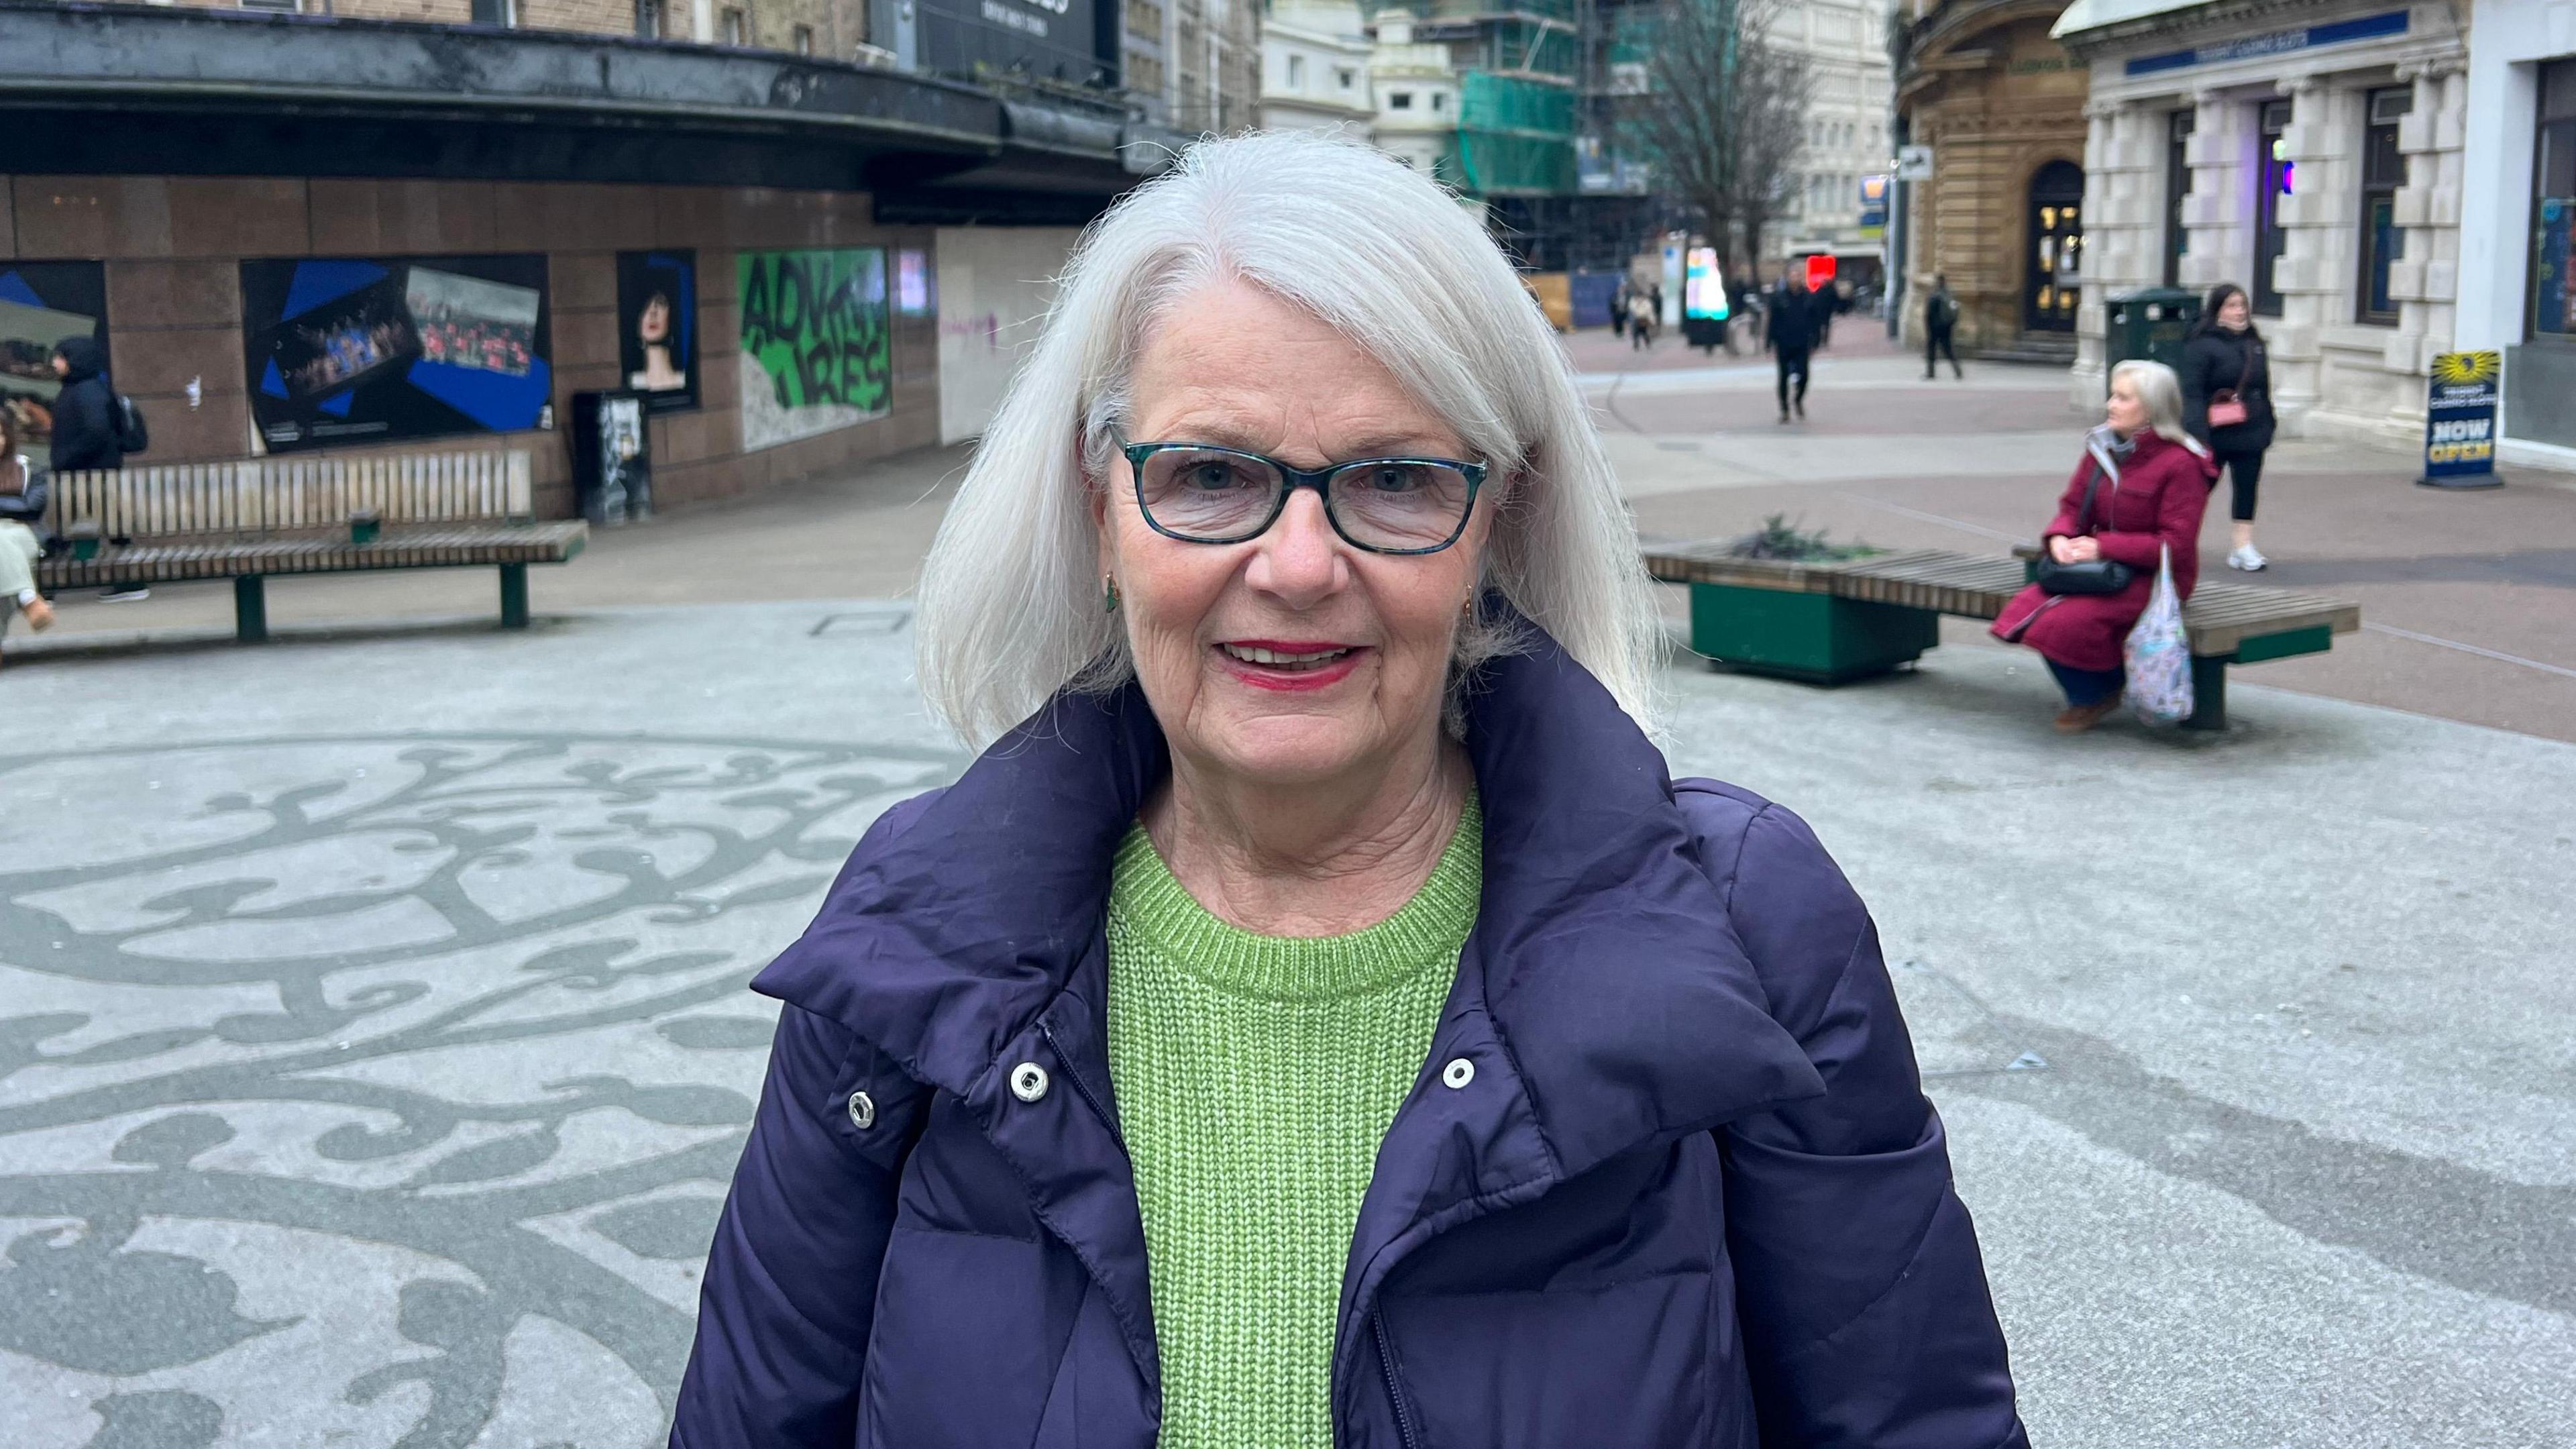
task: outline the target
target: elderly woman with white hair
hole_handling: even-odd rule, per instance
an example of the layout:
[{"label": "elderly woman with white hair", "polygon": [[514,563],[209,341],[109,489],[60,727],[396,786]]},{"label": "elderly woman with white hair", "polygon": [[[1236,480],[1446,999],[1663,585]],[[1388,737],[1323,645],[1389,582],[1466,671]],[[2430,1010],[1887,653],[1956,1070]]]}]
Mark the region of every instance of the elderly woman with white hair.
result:
[{"label": "elderly woman with white hair", "polygon": [[1760,1444],[1995,1447],[2025,1443],[1981,1264],[1866,911],[1803,822],[1742,789],[1671,779],[1643,729],[1661,632],[1622,500],[1563,356],[1502,255],[1447,192],[1362,146],[1273,132],[1202,144],[1095,224],[937,539],[919,592],[919,672],[931,704],[984,752],[953,786],[890,809],[860,843],[810,930],[754,983],[784,1002],[762,1104],[715,1239],[671,1443],[956,1449],[1672,1449]]},{"label": "elderly woman with white hair", "polygon": [[2199,531],[2217,469],[2209,451],[2184,428],[2182,390],[2174,370],[2162,363],[2132,359],[2113,368],[2103,422],[2087,434],[2085,451],[2041,540],[2046,555],[2033,582],[2008,602],[1990,631],[2004,642],[2028,644],[2045,660],[2068,702],[2053,723],[2063,733],[2090,729],[2120,705],[2126,685],[2123,643],[2148,605],[2159,569],[2169,555],[2177,593],[2187,601],[2197,581]]}]

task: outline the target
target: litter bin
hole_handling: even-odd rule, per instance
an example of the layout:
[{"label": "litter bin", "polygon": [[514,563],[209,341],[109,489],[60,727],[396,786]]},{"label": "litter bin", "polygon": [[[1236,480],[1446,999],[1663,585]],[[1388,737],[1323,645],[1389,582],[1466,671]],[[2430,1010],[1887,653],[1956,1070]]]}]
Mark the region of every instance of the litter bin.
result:
[{"label": "litter bin", "polygon": [[2120,362],[2136,359],[2160,362],[2179,371],[2185,340],[2200,311],[2200,297],[2183,289],[2155,287],[2113,296],[2106,301],[2105,354],[2104,370],[2106,395],[2110,373]]}]

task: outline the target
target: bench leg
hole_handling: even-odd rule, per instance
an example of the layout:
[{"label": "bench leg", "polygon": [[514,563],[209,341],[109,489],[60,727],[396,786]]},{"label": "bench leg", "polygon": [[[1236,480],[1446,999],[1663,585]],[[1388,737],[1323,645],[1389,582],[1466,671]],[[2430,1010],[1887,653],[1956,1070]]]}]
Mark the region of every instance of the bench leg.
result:
[{"label": "bench leg", "polygon": [[530,618],[527,573],[526,564],[499,564],[501,625],[509,629],[525,629]]},{"label": "bench leg", "polygon": [[2195,656],[2191,660],[2195,708],[2193,714],[2182,722],[2182,728],[2215,731],[2226,729],[2225,680],[2228,657]]},{"label": "bench leg", "polygon": [[238,643],[263,643],[269,638],[264,589],[264,576],[255,575],[239,575],[233,579]]}]

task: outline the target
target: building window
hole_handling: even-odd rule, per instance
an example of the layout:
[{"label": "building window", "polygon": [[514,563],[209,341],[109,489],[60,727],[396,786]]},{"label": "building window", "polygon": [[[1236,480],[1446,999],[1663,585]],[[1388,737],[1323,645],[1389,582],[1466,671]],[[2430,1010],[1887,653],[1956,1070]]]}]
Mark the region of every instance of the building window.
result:
[{"label": "building window", "polygon": [[1430,96],[1430,109],[1436,112],[1444,111],[1446,96],[1444,92],[1433,92]]},{"label": "building window", "polygon": [[799,56],[811,56],[814,52],[814,33],[811,26],[800,24],[792,28],[792,48]]},{"label": "building window", "polygon": [[1291,55],[1286,58],[1286,84],[1290,90],[1303,90],[1305,75],[1305,57],[1296,55]]},{"label": "building window", "polygon": [[746,14],[740,9],[730,8],[722,11],[720,38],[722,43],[731,46],[742,46],[748,43]]},{"label": "building window", "polygon": [[301,9],[300,0],[237,0],[241,9],[277,13],[299,13]]},{"label": "building window", "polygon": [[635,0],[635,29],[637,36],[645,38],[663,38],[666,34],[667,13],[664,0]]},{"label": "building window", "polygon": [[2541,67],[2532,211],[2533,255],[2526,340],[2549,338],[2564,341],[2576,339],[2576,143],[2576,59],[2554,61]]},{"label": "building window", "polygon": [[1408,110],[1412,108],[1413,96],[1410,92],[1397,91],[1390,94],[1389,99],[1389,105],[1391,109],[1400,110]]},{"label": "building window", "polygon": [[2260,159],[2256,217],[2254,271],[2251,309],[2262,316],[2282,317],[2283,302],[2274,277],[2275,264],[2285,251],[2285,236],[2278,217],[2279,198],[2292,193],[2295,180],[2294,165],[2286,156],[2285,134],[2292,117],[2292,101],[2282,100],[2262,103],[2258,115],[2258,155]]},{"label": "building window", "polygon": [[1338,68],[1336,75],[1338,89],[1348,91],[1354,88],[1356,78],[1354,69],[1349,68]]},{"label": "building window", "polygon": [[2369,91],[2366,96],[2366,125],[2362,155],[2361,209],[2358,252],[2359,260],[2355,320],[2359,323],[2394,326],[2399,320],[2398,301],[2390,294],[2391,264],[2404,258],[2404,230],[2395,222],[2395,193],[2407,183],[2407,164],[2399,145],[2399,121],[2411,110],[2412,88],[2404,86]]},{"label": "building window", "polygon": [[514,0],[472,0],[470,11],[471,23],[480,26],[507,28],[517,25],[517,6]]},{"label": "building window", "polygon": [[2192,190],[2192,174],[2188,159],[2188,143],[2196,128],[2195,112],[2187,108],[2169,114],[2165,172],[2166,191],[2163,276],[2165,287],[2180,286],[2182,259],[2188,254],[2189,238],[2185,217],[2185,203]]}]

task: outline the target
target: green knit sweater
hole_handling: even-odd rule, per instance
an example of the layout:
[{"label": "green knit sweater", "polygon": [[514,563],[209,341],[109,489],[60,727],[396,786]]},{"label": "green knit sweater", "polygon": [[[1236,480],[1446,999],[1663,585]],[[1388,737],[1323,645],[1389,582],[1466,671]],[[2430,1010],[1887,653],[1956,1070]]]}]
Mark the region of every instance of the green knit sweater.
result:
[{"label": "green knit sweater", "polygon": [[1211,915],[1174,878],[1140,827],[1125,837],[1114,864],[1108,914],[1110,1069],[1141,1206],[1163,1383],[1160,1449],[1330,1449],[1329,1375],[1340,1285],[1356,1219],[1384,1132],[1422,1069],[1480,897],[1482,816],[1472,793],[1456,831],[1422,890],[1391,918],[1353,934],[1319,938],[1266,937],[1239,930]]}]

